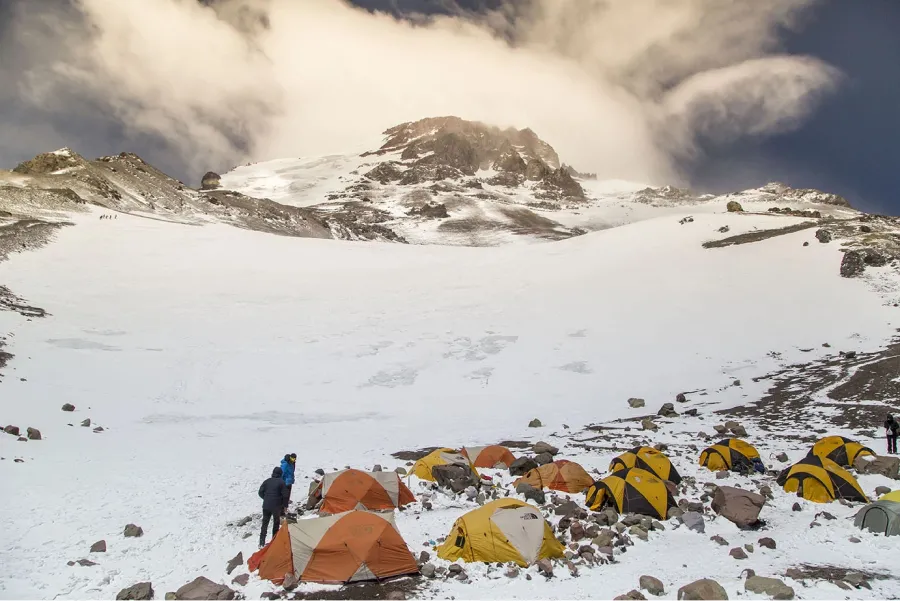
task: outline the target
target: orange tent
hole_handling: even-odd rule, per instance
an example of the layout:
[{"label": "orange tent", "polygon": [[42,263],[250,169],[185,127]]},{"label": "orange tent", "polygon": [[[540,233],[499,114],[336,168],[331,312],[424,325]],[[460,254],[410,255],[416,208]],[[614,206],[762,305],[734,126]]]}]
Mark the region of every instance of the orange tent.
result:
[{"label": "orange tent", "polygon": [[340,513],[357,509],[366,509],[376,511],[389,511],[416,501],[415,497],[396,472],[365,472],[354,469],[348,469],[325,475],[317,490],[313,494],[323,499],[318,511],[323,515]]},{"label": "orange tent", "polygon": [[593,483],[593,478],[577,463],[565,460],[559,460],[528,471],[523,477],[515,481],[514,486],[524,482],[538,489],[547,488],[564,492],[579,493],[590,487]]},{"label": "orange tent", "polygon": [[250,571],[259,570],[259,577],[281,584],[287,574],[293,574],[299,581],[335,584],[388,578],[408,574],[418,574],[418,568],[415,560],[395,525],[392,513],[375,513],[364,511],[351,511],[331,516],[300,520],[294,523],[284,522],[274,539],[267,545],[252,555],[248,563]]},{"label": "orange tent", "polygon": [[461,454],[470,460],[476,468],[495,468],[497,467],[508,468],[515,460],[515,458],[508,448],[498,445],[492,445],[483,447],[467,447],[462,449]]}]

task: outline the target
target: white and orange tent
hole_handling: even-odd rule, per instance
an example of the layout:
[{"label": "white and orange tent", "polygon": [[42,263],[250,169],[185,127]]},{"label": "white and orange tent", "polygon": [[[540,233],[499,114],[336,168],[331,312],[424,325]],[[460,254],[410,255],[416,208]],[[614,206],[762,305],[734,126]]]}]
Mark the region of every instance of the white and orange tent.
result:
[{"label": "white and orange tent", "polygon": [[337,584],[371,580],[380,580],[402,575],[419,573],[416,561],[396,527],[392,513],[376,513],[364,511],[351,511],[330,516],[302,520],[292,523],[285,521],[275,537],[270,543],[252,555],[248,562],[250,572],[258,569],[259,577],[281,584],[288,573],[302,582]]},{"label": "white and orange tent", "polygon": [[461,454],[470,460],[475,467],[480,468],[497,468],[501,469],[508,468],[515,460],[515,458],[508,448],[500,445],[492,445],[481,447],[466,447],[461,450]]},{"label": "white and orange tent", "polygon": [[365,509],[375,511],[390,511],[414,502],[415,497],[396,472],[366,472],[354,469],[347,469],[325,475],[317,490],[313,494],[322,499],[318,511],[320,515],[330,515],[358,509]]}]

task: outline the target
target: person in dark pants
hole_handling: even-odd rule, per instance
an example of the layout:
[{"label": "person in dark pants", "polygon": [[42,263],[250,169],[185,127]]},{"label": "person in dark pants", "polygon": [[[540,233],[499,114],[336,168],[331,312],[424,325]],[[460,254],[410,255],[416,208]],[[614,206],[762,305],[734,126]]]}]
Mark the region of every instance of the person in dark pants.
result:
[{"label": "person in dark pants", "polygon": [[897,454],[897,440],[900,435],[900,423],[898,423],[892,415],[888,415],[884,423],[885,432],[888,445],[888,454]]},{"label": "person in dark pants", "polygon": [[273,540],[279,530],[281,518],[287,505],[288,491],[283,479],[283,473],[281,467],[275,467],[272,476],[263,482],[259,489],[259,497],[263,499],[263,518],[259,544],[260,548],[266,544],[266,533],[270,520],[273,520],[272,531]]},{"label": "person in dark pants", "polygon": [[286,511],[290,500],[292,486],[295,480],[295,466],[297,455],[295,453],[285,455],[281,462],[282,477],[287,488],[287,500],[284,507]]}]

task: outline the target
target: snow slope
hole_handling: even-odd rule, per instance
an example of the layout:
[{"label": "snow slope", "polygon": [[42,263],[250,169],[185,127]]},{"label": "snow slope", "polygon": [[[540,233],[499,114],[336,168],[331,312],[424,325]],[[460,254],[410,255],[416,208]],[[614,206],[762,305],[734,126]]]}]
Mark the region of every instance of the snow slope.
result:
[{"label": "snow slope", "polygon": [[[159,597],[201,574],[227,583],[222,566],[240,548],[246,558],[256,545],[225,524],[258,510],[257,486],[285,452],[297,451],[301,477],[317,469],[399,464],[389,453],[428,446],[489,443],[535,435],[525,425],[535,416],[553,430],[628,416],[627,397],[645,397],[653,407],[682,390],[728,385],[735,376],[748,382],[707,399],[721,407],[739,405],[763,392],[749,380],[782,364],[828,352],[823,341],[848,350],[871,350],[883,345],[897,324],[897,311],[861,279],[840,278],[838,245],[817,245],[812,229],[744,246],[710,250],[701,247],[723,224],[742,230],[772,226],[769,216],[695,213],[693,224],[678,224],[686,211],[549,244],[487,248],[431,247],[286,238],[215,225],[198,228],[123,215],[114,221],[99,221],[95,215],[73,216],[76,226],[62,229],[53,245],[0,262],[0,282],[52,316],[31,322],[13,312],[0,312],[0,331],[12,333],[0,407],[5,423],[38,427],[46,440],[25,443],[0,435],[0,528],[0,598],[111,598],[124,586],[151,579]],[[720,560],[698,550],[692,534],[678,530],[663,544],[639,544],[618,569],[598,569],[552,582],[498,581],[483,573],[469,585],[447,583],[438,596],[543,598],[614,596],[637,586],[635,571],[687,582]],[[414,552],[447,530],[464,509],[447,500],[434,513],[401,515],[398,525]],[[66,567],[102,537],[110,549],[91,567]],[[820,531],[785,548],[807,552],[826,535]],[[878,541],[861,560],[884,564],[886,545]],[[578,458],[588,467],[605,468],[610,455],[590,454]],[[120,532],[131,521],[147,533],[140,539],[124,539]],[[739,586],[736,566],[727,571],[729,595]],[[100,434],[77,425],[85,417],[106,429]],[[269,589],[267,584],[252,580],[248,595]],[[58,410],[66,401],[78,407],[74,415]]]}]

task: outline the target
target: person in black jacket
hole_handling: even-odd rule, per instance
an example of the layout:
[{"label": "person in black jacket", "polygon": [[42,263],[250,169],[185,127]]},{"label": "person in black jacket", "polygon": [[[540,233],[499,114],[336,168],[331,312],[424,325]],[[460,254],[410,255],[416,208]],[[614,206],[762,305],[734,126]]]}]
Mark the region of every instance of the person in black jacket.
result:
[{"label": "person in black jacket", "polygon": [[288,490],[282,477],[282,470],[279,466],[272,471],[272,476],[263,482],[259,489],[259,497],[263,499],[263,518],[259,544],[262,548],[266,543],[266,533],[270,520],[272,520],[272,538],[274,539],[279,529],[282,515],[287,504]]},{"label": "person in black jacket", "polygon": [[900,425],[892,415],[888,415],[884,423],[885,432],[888,445],[888,454],[897,454],[897,440],[900,435]]}]

